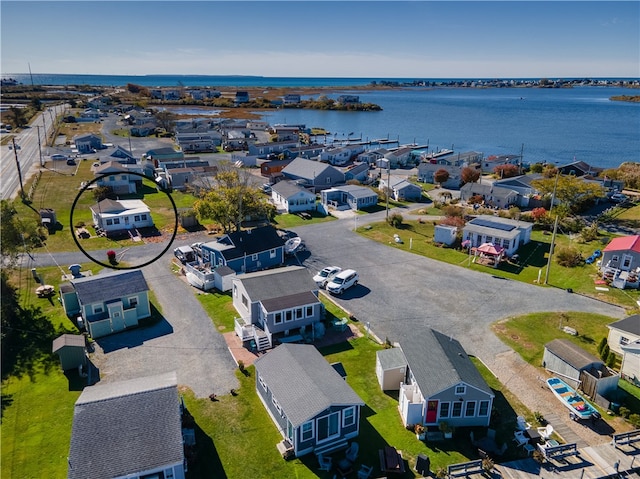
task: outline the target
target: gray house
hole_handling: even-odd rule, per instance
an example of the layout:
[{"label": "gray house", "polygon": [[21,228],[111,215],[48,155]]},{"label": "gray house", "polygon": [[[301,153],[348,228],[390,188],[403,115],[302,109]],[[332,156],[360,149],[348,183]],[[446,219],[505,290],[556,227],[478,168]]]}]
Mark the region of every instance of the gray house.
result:
[{"label": "gray house", "polygon": [[419,201],[422,195],[422,187],[409,182],[406,178],[391,175],[388,179],[383,176],[380,180],[379,185],[379,190],[384,191],[388,188],[392,197],[397,201],[407,200],[412,201]]},{"label": "gray house", "polygon": [[601,272],[604,278],[611,280],[612,285],[619,288],[631,287],[638,288],[640,284],[639,276],[640,272],[640,235],[628,236],[613,238],[602,251],[602,256],[600,266]]},{"label": "gray house", "polygon": [[270,349],[275,341],[286,342],[301,341],[308,326],[310,334],[322,334],[324,326],[318,324],[324,316],[324,307],[318,298],[318,286],[311,278],[305,267],[290,266],[271,270],[238,275],[232,279],[232,289],[233,305],[241,316],[235,320],[235,332],[244,341],[255,341],[258,350]]},{"label": "gray house", "polygon": [[86,134],[82,135],[79,135],[73,138],[74,143],[79,153],[90,153],[96,150],[104,148],[101,137],[97,135],[93,134]]},{"label": "gray house", "polygon": [[580,388],[587,395],[593,398],[597,395],[605,396],[609,393],[617,389],[619,375],[605,365],[600,359],[589,353],[576,344],[566,339],[555,339],[544,345],[543,366],[552,373],[559,375],[566,382],[575,389]]},{"label": "gray house", "polygon": [[94,339],[130,328],[138,325],[138,320],[151,316],[151,309],[148,295],[149,289],[141,270],[129,270],[104,273],[99,275],[75,278],[66,283],[60,285],[60,298],[66,314],[70,317],[81,316],[89,333]]},{"label": "gray house", "polygon": [[85,388],[75,403],[68,463],[67,479],[105,479],[120,478],[143,479],[159,478],[185,479],[185,462],[181,420],[181,408],[175,372],[161,375],[96,385]]},{"label": "gray house", "polygon": [[344,173],[332,166],[316,161],[309,160],[302,158],[296,158],[282,170],[282,174],[288,179],[301,182],[305,187],[312,188],[316,191],[324,190],[345,182],[345,178]]},{"label": "gray house", "polygon": [[405,380],[395,387],[399,389],[399,408],[403,424],[420,424],[432,426],[445,422],[454,427],[461,426],[489,426],[494,394],[482,377],[458,341],[435,330],[430,329],[423,334],[408,337],[399,344],[405,357],[408,369]]},{"label": "gray house", "polygon": [[468,201],[473,197],[481,197],[486,206],[502,208],[507,208],[520,203],[518,193],[514,190],[507,187],[500,186],[496,184],[476,183],[465,183],[460,189],[460,197],[462,201]]},{"label": "gray house", "polygon": [[215,241],[202,244],[203,262],[214,268],[221,266],[227,266],[238,273],[255,271],[270,268],[284,264],[284,241],[277,233],[276,229],[271,226],[265,226],[247,230],[238,231],[223,235]]},{"label": "gray house", "polygon": [[434,179],[435,173],[441,170],[446,170],[449,174],[447,181],[441,183],[441,188],[456,189],[460,188],[461,180],[461,173],[463,166],[450,165],[446,164],[422,163],[418,166],[418,171],[417,175],[418,181],[432,184],[436,184],[435,177]]},{"label": "gray house", "polygon": [[289,213],[293,213],[303,211],[312,211],[316,209],[316,195],[291,181],[281,181],[272,186],[272,199],[274,203],[279,210],[283,210]]},{"label": "gray house", "polygon": [[345,447],[348,440],[358,436],[359,432],[360,411],[364,403],[341,376],[322,356],[313,345],[284,344],[257,359],[254,364],[256,371],[256,389],[261,400],[282,436],[287,447],[291,449],[297,458],[311,452],[326,453]]},{"label": "gray house", "polygon": [[355,180],[362,183],[365,182],[369,179],[369,174],[370,168],[369,163],[362,163],[356,164],[348,168],[345,172],[345,181]]},{"label": "gray house", "polygon": [[321,204],[327,212],[331,207],[340,210],[351,209],[356,211],[365,208],[375,206],[378,202],[378,194],[370,188],[356,185],[344,185],[321,191]]}]

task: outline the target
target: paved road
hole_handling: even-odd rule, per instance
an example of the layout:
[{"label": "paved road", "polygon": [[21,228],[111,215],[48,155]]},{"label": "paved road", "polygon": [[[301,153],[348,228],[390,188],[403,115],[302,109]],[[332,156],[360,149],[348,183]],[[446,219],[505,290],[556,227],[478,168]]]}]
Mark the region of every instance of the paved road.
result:
[{"label": "paved road", "polygon": [[145,277],[158,302],[165,320],[149,328],[137,329],[98,339],[99,348],[93,359],[99,369],[102,381],[123,380],[168,372],[177,371],[178,384],[187,386],[199,397],[207,397],[212,393],[225,394],[239,385],[234,373],[236,366],[221,334],[216,331],[211,320],[201,306],[195,295],[195,290],[170,272],[166,257],[142,269]]},{"label": "paved road", "polygon": [[[392,341],[400,341],[406,335],[416,334],[425,327],[431,327],[456,337],[470,353],[490,363],[497,354],[509,349],[489,331],[489,324],[504,318],[539,311],[582,311],[599,313],[618,318],[624,317],[624,309],[555,288],[545,288],[495,277],[459,266],[454,266],[399,250],[391,245],[386,245],[371,241],[351,231],[353,223],[350,219],[293,228],[304,240],[311,255],[302,262],[312,273],[330,264],[356,269],[360,276],[360,284],[344,293],[337,302],[361,321],[369,321],[372,329],[383,340],[386,336]],[[358,224],[384,218],[383,212],[358,218]]]}]

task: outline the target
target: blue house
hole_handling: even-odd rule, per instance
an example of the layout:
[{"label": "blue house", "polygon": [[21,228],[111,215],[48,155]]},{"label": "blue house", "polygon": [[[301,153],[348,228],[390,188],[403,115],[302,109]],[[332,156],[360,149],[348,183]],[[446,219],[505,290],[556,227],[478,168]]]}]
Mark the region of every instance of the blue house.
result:
[{"label": "blue house", "polygon": [[215,241],[202,244],[202,253],[204,262],[214,268],[221,266],[227,266],[237,273],[250,272],[270,268],[284,264],[285,255],[284,250],[284,241],[277,233],[276,229],[271,226],[265,226],[249,230],[239,231],[223,235]]},{"label": "blue house", "polygon": [[257,359],[254,364],[256,372],[256,388],[259,397],[283,437],[284,450],[291,450],[296,458],[312,452],[318,454],[327,453],[346,447],[348,440],[359,435],[360,410],[365,404],[336,370],[323,357],[313,345],[283,344]]},{"label": "blue house", "polygon": [[149,288],[141,270],[111,272],[93,276],[74,278],[68,282],[60,285],[60,298],[66,314],[70,317],[81,316],[90,335],[94,339],[124,330],[138,325],[138,320],[151,316],[151,311],[148,293]]}]

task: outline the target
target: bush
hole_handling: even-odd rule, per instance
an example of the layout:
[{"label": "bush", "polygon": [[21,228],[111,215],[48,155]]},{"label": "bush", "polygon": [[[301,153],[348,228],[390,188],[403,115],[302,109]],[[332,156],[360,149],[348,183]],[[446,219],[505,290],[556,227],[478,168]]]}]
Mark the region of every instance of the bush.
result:
[{"label": "bush", "polygon": [[610,351],[606,359],[606,365],[610,368],[614,368],[614,367],[616,363],[616,356],[614,352],[612,351]]},{"label": "bush", "polygon": [[583,228],[580,233],[581,238],[586,242],[590,242],[590,241],[598,239],[599,236],[597,223],[595,222],[588,226]]},{"label": "bush", "polygon": [[556,259],[559,265],[566,267],[574,267],[579,265],[582,261],[582,257],[579,251],[575,247],[570,246],[558,248],[556,255]]},{"label": "bush", "polygon": [[605,337],[603,337],[599,343],[597,349],[599,356],[600,354],[602,359],[602,354],[604,347],[608,344],[607,342],[607,338]]},{"label": "bush", "polygon": [[389,216],[388,221],[388,222],[392,227],[396,228],[400,228],[403,222],[403,216],[398,213],[394,213]]},{"label": "bush", "polygon": [[629,416],[629,420],[634,427],[639,428],[640,428],[640,414],[634,413]]},{"label": "bush", "polygon": [[629,408],[622,406],[619,408],[619,412],[620,416],[626,419],[630,416],[630,412],[631,412]]},{"label": "bush", "polygon": [[609,344],[605,344],[601,352],[600,353],[600,357],[604,362],[608,356],[610,352],[610,349],[608,345]]}]

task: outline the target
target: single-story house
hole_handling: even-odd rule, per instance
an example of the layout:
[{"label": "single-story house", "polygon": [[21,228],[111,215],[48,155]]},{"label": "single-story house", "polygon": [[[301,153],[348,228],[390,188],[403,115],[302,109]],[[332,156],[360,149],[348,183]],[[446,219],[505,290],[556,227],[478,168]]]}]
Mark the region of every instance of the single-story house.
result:
[{"label": "single-story house", "polygon": [[533,224],[501,217],[488,215],[480,215],[467,223],[463,229],[463,242],[468,240],[471,247],[479,247],[486,242],[504,248],[506,256],[512,256],[516,252],[520,245],[528,243],[530,241]]},{"label": "single-story house", "polygon": [[407,200],[408,201],[419,201],[422,195],[422,188],[419,186],[409,182],[406,178],[392,175],[388,178],[383,175],[380,179],[379,186],[379,190],[383,191],[390,190],[391,196],[397,201]]},{"label": "single-story house", "polygon": [[418,181],[432,184],[436,184],[434,177],[435,173],[441,170],[446,170],[449,174],[449,178],[440,184],[442,188],[451,189],[456,189],[460,188],[462,166],[452,166],[444,164],[426,163],[421,163],[418,167],[418,171],[417,175]]},{"label": "single-story house", "polygon": [[155,149],[149,150],[143,155],[145,158],[160,162],[165,161],[169,161],[184,160],[184,153],[175,149],[171,147],[161,147]]},{"label": "single-story house", "polygon": [[146,137],[156,132],[157,125],[154,121],[150,121],[139,125],[135,125],[129,128],[130,134],[135,137]]},{"label": "single-story house", "polygon": [[255,143],[248,143],[248,156],[257,156],[265,158],[270,154],[274,154],[278,155],[284,152],[285,149],[289,149],[297,147],[300,144],[296,141],[281,141],[277,142]]},{"label": "single-story house", "polygon": [[202,247],[203,262],[214,268],[224,265],[229,267],[238,273],[255,271],[270,268],[284,264],[284,241],[272,226],[265,226],[247,230],[238,231],[223,235],[215,241],[204,243]]},{"label": "single-story house", "polygon": [[610,350],[620,355],[624,353],[622,347],[640,341],[640,315],[632,315],[607,325],[609,331],[607,340]]},{"label": "single-story house", "polygon": [[298,157],[309,159],[315,158],[319,156],[324,150],[326,148],[325,145],[319,144],[314,144],[310,145],[305,145],[299,146],[292,148],[285,148],[283,152],[285,158],[291,160]]},{"label": "single-story house", "polygon": [[176,141],[181,148],[186,153],[211,152],[216,151],[216,147],[222,145],[222,136],[219,132],[211,131],[200,133],[180,133],[176,135]]},{"label": "single-story house", "polygon": [[[398,345],[405,359],[403,364],[397,352],[388,349],[377,352],[377,368],[380,384],[384,384],[388,389],[399,390],[399,408],[402,421],[404,425],[417,424],[436,426],[444,422],[453,427],[462,426],[489,426],[494,394],[457,340],[432,329],[429,329],[423,333],[404,338]],[[400,380],[401,368],[406,366],[406,376]],[[393,385],[387,379],[387,373],[394,377]]]},{"label": "single-story house", "polygon": [[379,148],[381,149],[368,150],[360,154],[356,157],[356,161],[367,163],[370,165],[377,165],[378,160],[384,158],[385,154],[389,153],[389,150],[383,148]]},{"label": "single-story house", "polygon": [[360,210],[368,207],[375,206],[378,202],[378,194],[370,188],[364,186],[352,185],[343,185],[321,191],[321,204],[327,212],[331,207],[340,210],[345,209]]},{"label": "single-story house", "polygon": [[370,168],[369,163],[362,163],[356,164],[348,168],[345,172],[345,181],[355,180],[362,183],[367,181],[369,178],[369,174]]},{"label": "single-story house", "polygon": [[60,285],[60,299],[66,314],[70,317],[81,316],[85,326],[91,337],[97,338],[124,330],[138,325],[139,320],[149,317],[151,313],[149,298],[149,288],[141,270],[128,270],[126,271],[115,271],[98,275],[74,278],[68,282]]},{"label": "single-story house", "polygon": [[495,168],[498,166],[510,164],[515,165],[519,165],[522,161],[520,155],[490,155],[482,160],[481,164],[482,172],[488,174],[493,173]]},{"label": "single-story house", "polygon": [[87,361],[85,339],[84,335],[74,334],[63,334],[52,341],[52,352],[58,355],[60,360],[63,371],[65,371],[78,368],[86,364],[86,359]]},{"label": "single-story house", "polygon": [[465,183],[460,189],[460,200],[466,201],[475,196],[479,196],[484,200],[484,204],[489,207],[508,208],[519,203],[519,195],[515,190],[494,184],[480,183],[472,183]]},{"label": "single-story house", "polygon": [[94,152],[92,151],[104,148],[101,137],[97,135],[93,134],[85,134],[83,135],[79,135],[73,138],[73,141],[78,151],[79,152],[84,154]]},{"label": "single-story house", "polygon": [[640,386],[640,339],[631,343],[625,345],[621,345],[621,349],[623,350],[623,354],[620,373],[622,378],[627,380],[636,386]]},{"label": "single-story house", "polygon": [[94,175],[98,178],[96,182],[97,185],[111,188],[114,194],[120,195],[135,194],[138,187],[142,186],[143,179],[141,176],[128,174],[131,172],[143,174],[143,167],[136,165],[124,165],[115,161],[109,161],[102,164],[94,170]]},{"label": "single-story house", "polygon": [[389,162],[391,168],[396,168],[399,166],[404,166],[411,162],[413,147],[401,147],[400,148],[387,152],[384,156]]},{"label": "single-story house", "polygon": [[235,323],[236,334],[244,341],[255,341],[258,350],[268,349],[272,347],[276,339],[281,342],[303,339],[301,334],[310,326],[310,334],[322,334],[323,325],[318,324],[324,316],[324,307],[318,298],[318,287],[305,268],[297,266],[290,266],[281,268],[238,275],[232,278],[232,291],[233,305],[241,316]]},{"label": "single-story house", "polygon": [[286,160],[278,160],[266,161],[260,164],[261,176],[271,179],[275,178],[292,160],[288,159]]},{"label": "single-story house", "polygon": [[114,150],[110,153],[106,159],[101,159],[101,164],[109,161],[113,161],[124,164],[136,164],[136,159],[130,151],[126,149],[119,145],[117,145]]},{"label": "single-story house", "polygon": [[182,413],[175,372],[161,375],[109,383],[99,383],[85,388],[75,403],[68,461],[68,479],[106,479],[119,478],[142,479],[185,479],[185,460],[182,429]]},{"label": "single-story house", "polygon": [[94,224],[98,228],[106,232],[107,236],[121,232],[138,228],[153,227],[154,223],[151,215],[150,210],[142,200],[117,200],[105,199],[90,207]]},{"label": "single-story house", "polygon": [[576,344],[566,339],[555,339],[544,345],[543,362],[543,367],[553,374],[557,374],[566,382],[575,389],[580,388],[587,395],[593,398],[597,395],[604,396],[617,389],[619,375],[605,365],[600,359],[589,353]]},{"label": "single-story house", "polygon": [[312,211],[316,209],[316,195],[291,181],[281,181],[272,186],[272,199],[274,203],[279,210],[284,210],[288,213],[293,213],[301,211]]},{"label": "single-story house", "polygon": [[574,161],[565,165],[557,166],[560,173],[564,175],[570,175],[574,176],[579,177],[590,175],[596,176],[605,169],[598,167],[594,167],[583,161]]},{"label": "single-story house", "polygon": [[604,271],[608,269],[626,271],[626,272],[635,271],[640,267],[640,235],[628,236],[613,238],[602,251],[601,268]]},{"label": "single-story house", "polygon": [[543,206],[546,204],[544,199],[541,195],[540,191],[532,185],[532,182],[543,178],[542,174],[537,173],[535,174],[529,174],[498,180],[493,181],[494,188],[500,187],[515,191],[518,196],[515,204],[520,207],[531,208]]},{"label": "single-story house", "polygon": [[337,371],[326,361],[313,345],[282,344],[254,362],[256,373],[256,390],[263,404],[282,436],[287,448],[297,457],[313,452],[317,454],[331,452],[347,446],[347,441],[358,436],[361,411],[364,403]]},{"label": "single-story house", "polygon": [[345,179],[344,173],[332,166],[321,162],[304,159],[299,157],[295,159],[282,170],[283,176],[290,180],[302,182],[304,186],[312,188],[317,191],[319,191],[330,188],[338,184],[344,183]]}]

